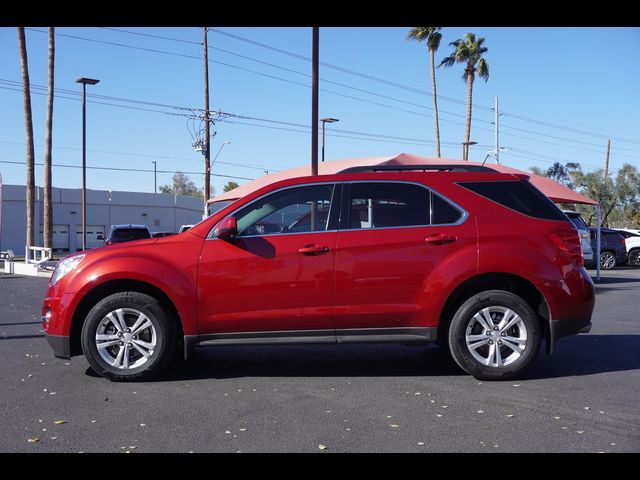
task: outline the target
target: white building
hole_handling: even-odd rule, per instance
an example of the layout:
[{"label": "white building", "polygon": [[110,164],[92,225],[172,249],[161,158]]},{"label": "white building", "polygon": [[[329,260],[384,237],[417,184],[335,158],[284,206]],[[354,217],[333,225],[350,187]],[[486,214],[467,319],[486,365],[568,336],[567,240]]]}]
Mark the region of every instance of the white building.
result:
[{"label": "white building", "polygon": [[[192,197],[166,194],[93,190],[87,190],[87,246],[90,248],[103,245],[103,241],[96,238],[100,235],[104,236],[112,224],[146,224],[152,232],[176,232],[181,225],[198,223],[202,218],[203,201]],[[53,214],[53,252],[74,252],[82,249],[82,226],[81,189],[52,188]],[[26,243],[26,213],[25,186],[17,185],[2,185],[0,225],[0,249],[5,250],[12,249],[16,255],[23,255]],[[43,246],[43,189],[37,186],[36,193],[34,228],[35,238],[35,245]]]}]

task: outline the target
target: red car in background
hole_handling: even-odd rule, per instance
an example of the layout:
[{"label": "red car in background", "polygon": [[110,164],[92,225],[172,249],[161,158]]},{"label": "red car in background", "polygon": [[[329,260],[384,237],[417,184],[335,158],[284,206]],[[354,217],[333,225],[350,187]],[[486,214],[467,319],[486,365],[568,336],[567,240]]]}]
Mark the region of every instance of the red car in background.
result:
[{"label": "red car in background", "polygon": [[430,167],[428,172],[416,167],[398,167],[393,170],[360,168],[339,174],[296,178],[274,183],[228,205],[183,234],[124,243],[68,256],[59,263],[50,281],[42,312],[44,328],[55,355],[64,359],[83,353],[96,373],[117,381],[148,379],[159,373],[177,353],[188,358],[196,347],[250,344],[379,342],[419,343],[434,342],[447,346],[460,368],[480,379],[505,379],[520,375],[535,360],[543,339],[550,354],[558,337],[590,331],[595,287],[583,266],[579,234],[567,217],[523,176],[493,172],[490,168]]}]

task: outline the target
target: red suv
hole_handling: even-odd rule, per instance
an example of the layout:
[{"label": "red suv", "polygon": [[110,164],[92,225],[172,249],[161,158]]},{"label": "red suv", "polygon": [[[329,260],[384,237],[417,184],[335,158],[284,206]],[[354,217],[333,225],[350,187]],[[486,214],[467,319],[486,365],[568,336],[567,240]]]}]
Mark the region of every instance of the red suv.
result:
[{"label": "red suv", "polygon": [[506,379],[518,375],[534,361],[544,338],[549,354],[559,336],[589,332],[594,304],[594,285],[583,266],[579,234],[567,217],[523,176],[495,173],[490,168],[426,167],[426,172],[414,167],[359,168],[332,175],[288,179],[265,187],[229,205],[182,234],[115,245],[68,256],[59,263],[51,279],[42,312],[45,332],[56,357],[67,358],[84,353],[95,372],[109,379],[123,381],[147,379],[160,372],[178,351],[187,359],[196,347],[251,344],[383,342],[416,343],[436,342],[447,347],[460,367],[479,379]]}]

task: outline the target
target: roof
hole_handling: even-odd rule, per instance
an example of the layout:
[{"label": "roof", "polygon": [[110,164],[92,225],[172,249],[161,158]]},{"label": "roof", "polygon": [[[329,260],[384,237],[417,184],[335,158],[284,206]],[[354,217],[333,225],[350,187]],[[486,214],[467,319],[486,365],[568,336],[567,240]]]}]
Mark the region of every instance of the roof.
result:
[{"label": "roof", "polygon": [[[322,175],[327,174],[335,174],[351,168],[367,166],[434,165],[456,165],[481,167],[483,163],[449,159],[422,157],[405,153],[401,153],[394,156],[380,157],[370,157],[330,161],[319,163],[317,172]],[[587,204],[595,205],[597,202],[568,188],[549,178],[540,176],[500,164],[487,163],[483,165],[501,173],[524,174],[529,177],[530,182],[556,203]],[[311,164],[291,169],[263,176],[255,180],[212,198],[207,202],[216,202],[241,198],[263,187],[281,180],[298,177],[311,176]]]}]

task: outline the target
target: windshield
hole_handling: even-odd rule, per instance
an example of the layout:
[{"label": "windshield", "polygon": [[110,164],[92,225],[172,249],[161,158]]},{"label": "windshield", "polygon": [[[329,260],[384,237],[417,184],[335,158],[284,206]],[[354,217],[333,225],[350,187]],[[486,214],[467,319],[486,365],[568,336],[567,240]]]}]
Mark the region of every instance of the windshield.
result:
[{"label": "windshield", "polygon": [[144,229],[140,229],[126,228],[124,229],[115,229],[112,234],[112,240],[123,240],[125,239],[130,240],[150,238],[149,230]]},{"label": "windshield", "polygon": [[567,215],[571,221],[576,227],[579,230],[586,230],[589,228],[588,227],[585,222],[580,215],[573,214],[569,214]]}]

